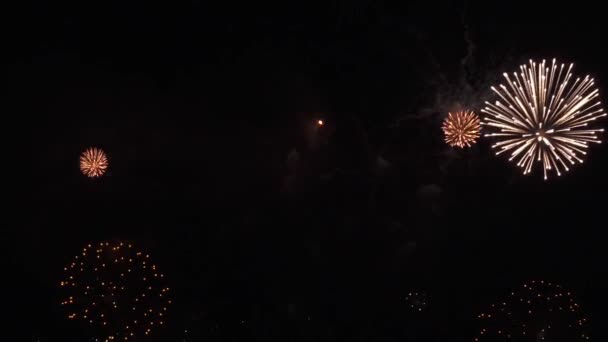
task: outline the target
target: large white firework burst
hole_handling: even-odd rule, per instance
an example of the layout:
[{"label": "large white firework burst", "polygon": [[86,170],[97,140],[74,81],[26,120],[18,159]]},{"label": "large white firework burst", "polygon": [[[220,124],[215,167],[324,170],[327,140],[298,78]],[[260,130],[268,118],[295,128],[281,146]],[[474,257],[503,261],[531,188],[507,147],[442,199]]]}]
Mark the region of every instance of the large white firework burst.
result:
[{"label": "large white firework burst", "polygon": [[597,134],[604,130],[589,128],[588,124],[600,117],[606,116],[598,99],[599,95],[593,79],[588,76],[574,79],[572,73],[573,63],[567,67],[563,64],[558,65],[554,58],[550,66],[546,65],[544,59],[540,64],[530,60],[528,65],[520,65],[520,73],[503,74],[507,83],[491,89],[501,98],[493,104],[488,102],[482,112],[486,114],[483,123],[491,133],[484,135],[499,140],[491,146],[497,150],[496,155],[510,151],[510,160],[516,159],[518,166],[522,168],[524,174],[530,173],[536,163],[542,165],[545,180],[552,169],[559,176],[564,171],[569,171],[569,164],[582,163],[589,143],[600,143]]}]

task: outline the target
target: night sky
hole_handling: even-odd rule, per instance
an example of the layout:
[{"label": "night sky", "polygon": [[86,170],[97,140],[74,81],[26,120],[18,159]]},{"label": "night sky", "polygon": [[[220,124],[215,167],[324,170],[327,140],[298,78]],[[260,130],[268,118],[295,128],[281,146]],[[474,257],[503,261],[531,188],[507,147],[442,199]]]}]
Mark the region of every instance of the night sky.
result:
[{"label": "night sky", "polygon": [[[149,252],[165,274],[175,300],[165,326],[143,341],[471,341],[480,327],[477,314],[521,284],[533,280],[553,281],[573,291],[590,319],[591,341],[608,339],[608,268],[604,218],[608,152],[603,145],[594,145],[583,163],[561,177],[543,181],[541,170],[526,176],[504,156],[495,157],[487,138],[464,151],[444,144],[441,124],[448,112],[469,107],[478,113],[505,72],[513,72],[530,59],[575,63],[575,74],[595,76],[602,100],[608,93],[605,15],[599,3],[467,2],[344,0],[276,3],[212,1],[78,1],[50,2],[24,0],[2,11],[2,102],[4,150],[4,218],[0,226],[3,341],[89,341],[100,332],[67,319],[62,307],[59,285],[64,266],[90,242],[127,241]],[[79,155],[91,145],[102,148],[109,155],[109,172],[96,180],[81,175]],[[421,312],[413,312],[405,298],[412,291],[425,292],[428,301]]]}]

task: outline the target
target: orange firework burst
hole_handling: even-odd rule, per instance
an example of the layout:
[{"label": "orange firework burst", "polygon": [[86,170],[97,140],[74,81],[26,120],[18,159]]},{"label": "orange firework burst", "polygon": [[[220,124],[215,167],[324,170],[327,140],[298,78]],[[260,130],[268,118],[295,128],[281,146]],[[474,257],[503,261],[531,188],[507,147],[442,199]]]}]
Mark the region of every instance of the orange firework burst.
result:
[{"label": "orange firework burst", "polygon": [[84,175],[93,178],[102,176],[106,171],[108,167],[108,159],[104,151],[98,148],[92,147],[83,152],[80,158],[80,169]]},{"label": "orange firework burst", "polygon": [[472,111],[459,111],[454,114],[449,113],[448,117],[444,120],[442,128],[445,135],[445,141],[451,146],[455,146],[460,148],[469,147],[474,144],[480,135],[480,118]]},{"label": "orange firework burst", "polygon": [[506,297],[492,305],[477,316],[482,327],[473,339],[474,342],[495,341],[577,341],[584,342],[590,340],[589,332],[590,320],[588,316],[576,300],[575,295],[558,284],[542,281],[533,281],[515,289]]},{"label": "orange firework burst", "polygon": [[131,244],[120,242],[102,242],[85,246],[64,269],[64,275],[60,285],[63,299],[61,303],[69,320],[81,322],[106,342],[119,341],[141,341],[142,337],[150,335],[154,329],[164,326],[169,307],[172,303],[170,288],[165,286],[165,277],[152,261],[149,255],[137,250]]}]

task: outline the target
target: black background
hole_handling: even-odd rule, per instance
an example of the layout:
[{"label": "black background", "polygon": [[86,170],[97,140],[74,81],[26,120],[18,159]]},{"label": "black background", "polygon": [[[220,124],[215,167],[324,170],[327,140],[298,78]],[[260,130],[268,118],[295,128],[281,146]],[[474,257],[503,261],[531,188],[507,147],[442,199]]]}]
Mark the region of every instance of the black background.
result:
[{"label": "black background", "polygon": [[[595,76],[603,96],[608,76],[603,12],[590,3],[442,2],[385,2],[368,0],[265,3],[191,0],[164,2],[137,1],[19,2],[3,10],[2,103],[6,202],[2,230],[4,279],[2,283],[5,335],[13,341],[83,341],[92,333],[66,321],[58,305],[58,284],[63,266],[87,242],[121,239],[146,248],[167,275],[176,299],[168,326],[149,340],[182,341],[186,329],[195,341],[330,341],[471,340],[477,327],[473,316],[513,287],[533,278],[555,281],[573,289],[592,318],[592,339],[600,341],[608,336],[606,249],[604,231],[607,154],[602,145],[592,147],[588,159],[563,177],[543,181],[539,172],[524,177],[513,164],[494,156],[486,139],[467,151],[455,150],[444,145],[440,125],[448,111],[463,108],[481,109],[491,85],[529,59],[557,58],[561,62],[576,62],[575,73]],[[88,146],[101,146],[110,156],[109,174],[98,180],[85,179],[78,171],[78,155]],[[403,299],[411,290],[424,290],[430,299],[424,315],[411,315]]]}]

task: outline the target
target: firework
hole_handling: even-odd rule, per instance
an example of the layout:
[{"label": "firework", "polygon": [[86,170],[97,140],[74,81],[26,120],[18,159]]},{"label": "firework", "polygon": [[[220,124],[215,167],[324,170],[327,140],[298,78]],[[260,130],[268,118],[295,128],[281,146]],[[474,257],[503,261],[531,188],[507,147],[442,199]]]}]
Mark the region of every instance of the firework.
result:
[{"label": "firework", "polygon": [[108,167],[108,159],[104,151],[98,148],[92,147],[83,152],[80,158],[80,169],[83,174],[89,177],[93,178],[102,176],[106,171]]},{"label": "firework", "polygon": [[469,147],[474,144],[480,135],[480,119],[473,111],[460,111],[453,114],[448,112],[448,117],[444,120],[442,128],[445,135],[445,141],[451,146],[459,147],[460,148]]},{"label": "firework", "polygon": [[427,296],[425,292],[411,292],[405,297],[405,301],[407,304],[409,309],[416,312],[421,312],[427,308],[428,302]]},{"label": "firework", "polygon": [[571,292],[567,291],[559,285],[541,281],[533,281],[511,292],[507,299],[494,304],[486,311],[477,316],[483,326],[473,340],[476,342],[481,341],[528,341],[532,342],[543,341],[586,341],[590,338],[586,331],[589,321]]},{"label": "firework", "polygon": [[536,163],[542,166],[545,180],[552,170],[559,176],[562,171],[569,171],[569,164],[582,163],[589,143],[600,143],[597,134],[604,131],[587,127],[590,123],[606,115],[597,99],[599,95],[592,78],[588,77],[573,79],[572,64],[567,67],[562,63],[559,67],[554,58],[550,67],[543,61],[539,64],[530,60],[529,65],[520,65],[520,73],[513,73],[512,77],[505,73],[506,85],[501,84],[499,88],[491,87],[500,99],[493,104],[488,102],[482,112],[487,114],[483,124],[494,131],[485,135],[499,140],[493,146],[497,155],[507,152],[511,154],[509,160],[516,160],[518,166],[522,168],[524,174],[530,173]]},{"label": "firework", "polygon": [[132,245],[124,243],[112,243],[105,242],[94,245],[90,244],[83,249],[64,270],[66,275],[60,285],[65,292],[65,297],[61,304],[65,309],[69,320],[81,320],[98,334],[103,336],[102,341],[123,340],[133,340],[150,334],[154,328],[164,325],[168,307],[172,303],[168,287],[163,286],[164,276],[150,259],[150,256],[134,249]]}]

